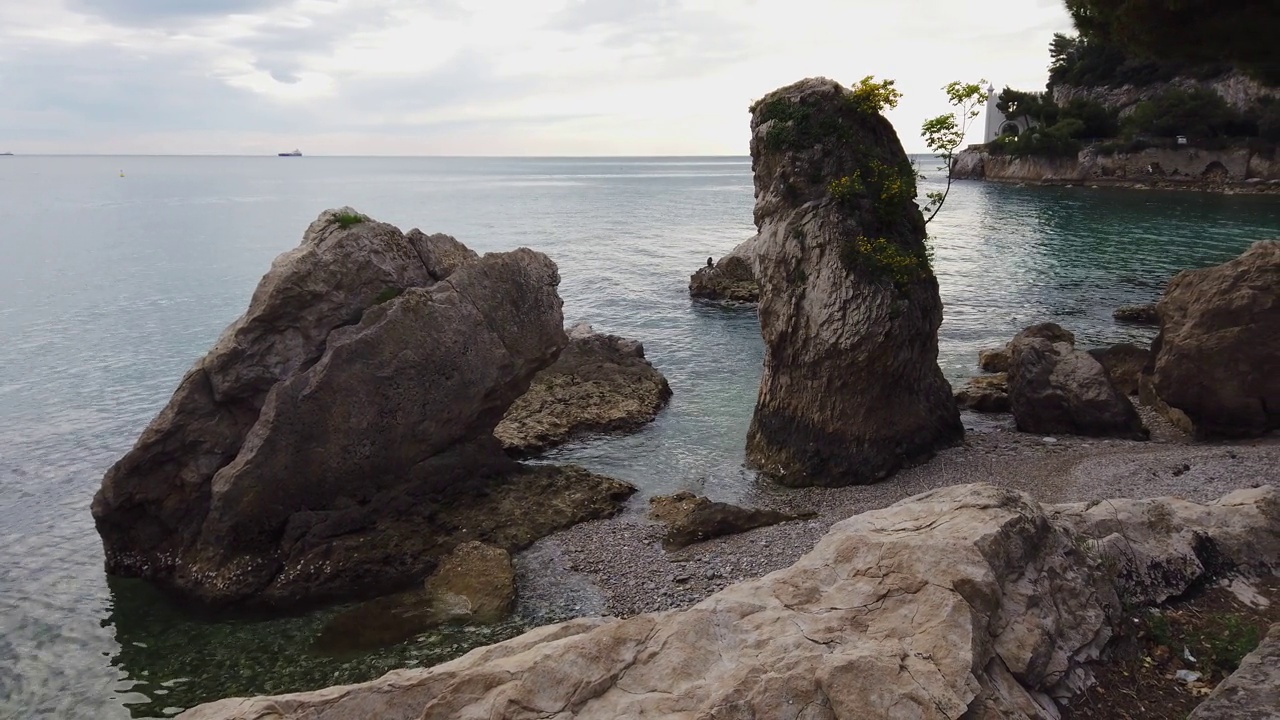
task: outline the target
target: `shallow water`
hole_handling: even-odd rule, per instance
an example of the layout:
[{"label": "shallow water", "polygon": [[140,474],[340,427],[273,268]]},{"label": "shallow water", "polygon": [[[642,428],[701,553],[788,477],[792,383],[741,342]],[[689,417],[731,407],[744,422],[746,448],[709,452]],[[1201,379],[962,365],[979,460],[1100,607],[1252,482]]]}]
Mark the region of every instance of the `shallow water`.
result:
[{"label": "shallow water", "polygon": [[[452,234],[481,252],[529,246],[549,253],[560,265],[567,320],[640,339],[676,392],[671,405],[653,425],[630,437],[593,440],[560,450],[551,456],[631,481],[648,493],[690,489],[733,501],[755,481],[742,467],[742,447],[759,377],[762,350],[754,312],[691,303],[685,290],[690,272],[753,234],[750,162],[744,158],[560,159],[13,157],[0,159],[0,656],[0,717],[113,718],[165,716],[194,703],[233,694],[289,691],[375,677],[391,667],[432,663],[521,630],[521,621],[485,630],[443,630],[391,649],[351,658],[321,658],[308,648],[330,612],[272,621],[196,619],[176,610],[142,583],[107,579],[88,506],[104,472],[164,404],[183,373],[238,313],[273,256],[296,245],[306,225],[324,208],[346,204],[398,226]],[[930,230],[945,307],[940,364],[953,381],[972,373],[976,349],[1001,344],[1028,323],[1053,318],[1089,345],[1150,338],[1151,331],[1114,324],[1109,313],[1120,304],[1153,301],[1174,271],[1224,261],[1256,239],[1280,236],[1280,199],[1074,188],[1029,188],[960,182]],[[572,609],[527,608],[543,620]]]}]

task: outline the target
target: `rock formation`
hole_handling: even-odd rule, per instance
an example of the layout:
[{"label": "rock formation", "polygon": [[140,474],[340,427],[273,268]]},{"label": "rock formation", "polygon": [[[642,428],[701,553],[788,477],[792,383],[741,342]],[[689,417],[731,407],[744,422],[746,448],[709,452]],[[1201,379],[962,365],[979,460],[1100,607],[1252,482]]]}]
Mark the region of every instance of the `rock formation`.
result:
[{"label": "rock formation", "polygon": [[952,393],[937,363],[937,331],[943,317],[938,287],[926,257],[924,222],[915,200],[914,172],[891,125],[862,96],[826,79],[807,79],[769,94],[753,106],[751,150],[756,194],[755,221],[759,232],[755,264],[761,288],[759,315],[765,346],[764,374],[747,441],[747,459],[781,484],[833,486],[872,483],[959,440],[964,433]]},{"label": "rock formation", "polygon": [[1157,304],[1152,304],[1120,306],[1113,313],[1113,318],[1122,322],[1141,325],[1159,325],[1159,318]]},{"label": "rock formation", "polygon": [[556,266],[543,255],[526,249],[477,257],[451,237],[401,231],[346,209],[325,212],[309,227],[301,245],[277,258],[258,286],[247,310],[183,379],[169,404],[143,433],[132,450],[108,471],[92,508],[111,573],[150,579],[182,595],[215,605],[243,601],[278,607],[393,590],[426,576],[439,557],[464,540],[483,539],[511,550],[572,522],[613,513],[631,486],[575,469],[523,469],[505,459],[491,431],[536,372],[552,362],[565,344]]},{"label": "rock formation", "polygon": [[1259,647],[1245,657],[1236,671],[1216,688],[1209,697],[1188,716],[1188,720],[1274,720],[1280,716],[1280,623],[1272,625]]},{"label": "rock formation", "polygon": [[933,720],[1060,717],[1054,701],[1071,697],[1091,681],[1091,668],[1124,615],[1123,607],[1146,598],[1175,596],[1211,580],[1213,571],[1231,564],[1239,572],[1274,572],[1280,562],[1280,499],[1273,488],[1241,490],[1206,506],[1176,499],[1042,506],[1019,493],[980,484],[936,490],[836,524],[811,552],[786,569],[730,587],[685,610],[641,615],[628,619],[586,618],[538,629],[433,668],[398,670],[372,682],[271,698],[222,700],[181,714],[183,720],[299,720],[529,718],[575,719],[639,717]]},{"label": "rock formation", "polygon": [[638,342],[611,335],[595,334],[588,325],[579,325],[569,331],[569,343],[554,364],[538,373],[527,392],[514,402],[494,432],[509,454],[526,455],[542,451],[587,434],[634,430],[653,420],[673,394],[665,377],[646,360],[643,346]]},{"label": "rock formation", "polygon": [[740,244],[718,261],[701,268],[691,276],[689,285],[690,297],[723,302],[756,303],[759,299],[759,287],[752,265],[758,235]]},{"label": "rock formation", "polygon": [[394,645],[441,624],[456,622],[488,624],[505,619],[514,609],[516,597],[515,567],[507,550],[472,541],[459,545],[443,559],[422,588],[376,599],[344,612],[328,622],[316,642],[316,650],[325,654],[340,655]]},{"label": "rock formation", "polygon": [[1010,404],[1019,430],[1034,433],[1116,437],[1139,440],[1147,439],[1149,434],[1129,399],[1114,386],[1104,367],[1089,353],[1075,349],[1069,333],[1050,323],[1029,328],[1010,342],[1011,364],[1008,377]]},{"label": "rock formation", "polygon": [[972,377],[955,395],[958,406],[963,409],[981,413],[1002,413],[1009,412],[1011,408],[1008,392],[1008,375],[1004,371],[991,375]]},{"label": "rock formation", "polygon": [[979,353],[979,367],[984,371],[994,373],[1003,373],[1008,371],[1009,363],[1009,354],[1007,344],[1005,347],[982,350]]},{"label": "rock formation", "polygon": [[680,492],[670,496],[657,496],[650,498],[650,518],[667,525],[668,529],[664,539],[664,547],[669,550],[679,549],[695,543],[770,525],[813,517],[813,513],[795,515],[771,510],[751,509],[713,501],[687,492]]},{"label": "rock formation", "polygon": [[1119,391],[1126,395],[1136,395],[1138,392],[1140,376],[1151,359],[1151,353],[1148,349],[1139,347],[1130,343],[1120,343],[1105,348],[1093,349],[1086,351],[1103,366],[1112,382]]},{"label": "rock formation", "polygon": [[1237,258],[1216,267],[1179,273],[1169,284],[1158,308],[1162,327],[1152,347],[1155,362],[1150,384],[1159,401],[1185,416],[1199,438],[1256,436],[1280,427],[1280,241],[1258,242]]}]

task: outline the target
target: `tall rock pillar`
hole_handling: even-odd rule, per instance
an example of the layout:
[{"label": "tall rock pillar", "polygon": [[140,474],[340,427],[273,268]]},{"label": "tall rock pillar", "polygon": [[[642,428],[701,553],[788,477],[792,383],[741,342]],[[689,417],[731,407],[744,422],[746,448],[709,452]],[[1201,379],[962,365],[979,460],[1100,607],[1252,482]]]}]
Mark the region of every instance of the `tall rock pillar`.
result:
[{"label": "tall rock pillar", "polygon": [[915,202],[915,172],[892,127],[866,95],[823,78],[810,78],[772,92],[753,106],[751,151],[756,195],[757,259],[761,293],[759,315],[766,348],[764,374],[747,442],[747,459],[780,484],[837,486],[874,483],[962,438],[963,430],[951,391],[937,363],[937,332],[943,316],[938,286],[926,256],[924,220]]}]

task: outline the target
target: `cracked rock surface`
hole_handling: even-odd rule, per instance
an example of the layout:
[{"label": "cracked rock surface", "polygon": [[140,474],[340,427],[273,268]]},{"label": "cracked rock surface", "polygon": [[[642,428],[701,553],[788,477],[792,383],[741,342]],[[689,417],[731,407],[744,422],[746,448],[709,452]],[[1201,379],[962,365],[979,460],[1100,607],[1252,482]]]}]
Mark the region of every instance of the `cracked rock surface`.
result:
[{"label": "cracked rock surface", "polygon": [[576,469],[523,469],[506,458],[491,432],[511,404],[566,345],[557,266],[543,254],[526,249],[480,257],[449,236],[400,231],[344,208],[326,211],[309,227],[299,247],[278,257],[255,291],[248,309],[184,377],[173,397],[125,457],[109,470],[92,505],[110,573],[149,579],[189,599],[211,604],[250,603],[280,607],[393,591],[426,576],[440,557],[462,541],[482,540],[512,551],[570,523],[615,513],[631,486]]},{"label": "cracked rock surface", "polygon": [[812,551],[784,570],[728,588],[687,609],[639,615],[628,619],[586,618],[544,627],[432,668],[395,671],[373,682],[277,697],[224,700],[194,708],[179,716],[188,720],[315,720],[475,718],[615,718],[623,717],[832,719],[1057,718],[1056,701],[1082,689],[1130,593],[1160,581],[1169,595],[1185,591],[1217,562],[1229,562],[1237,571],[1272,572],[1280,536],[1280,501],[1272,487],[1242,490],[1207,505],[1169,499],[1042,507],[1025,494],[989,485],[962,485],[935,490],[836,524]]}]

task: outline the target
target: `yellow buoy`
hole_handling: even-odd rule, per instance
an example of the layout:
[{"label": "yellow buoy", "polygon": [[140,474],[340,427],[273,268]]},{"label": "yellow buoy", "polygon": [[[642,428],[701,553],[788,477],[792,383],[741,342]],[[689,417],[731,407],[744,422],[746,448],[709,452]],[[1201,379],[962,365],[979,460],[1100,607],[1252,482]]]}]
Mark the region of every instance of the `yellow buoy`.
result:
[{"label": "yellow buoy", "polygon": [[119,175],[121,178],[125,177],[123,170],[121,170],[119,174]]}]

